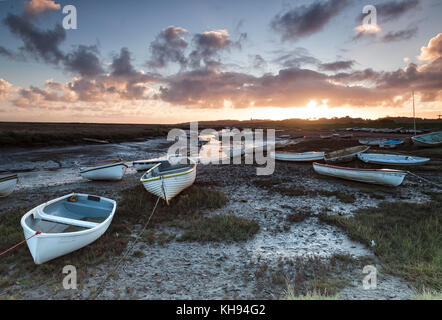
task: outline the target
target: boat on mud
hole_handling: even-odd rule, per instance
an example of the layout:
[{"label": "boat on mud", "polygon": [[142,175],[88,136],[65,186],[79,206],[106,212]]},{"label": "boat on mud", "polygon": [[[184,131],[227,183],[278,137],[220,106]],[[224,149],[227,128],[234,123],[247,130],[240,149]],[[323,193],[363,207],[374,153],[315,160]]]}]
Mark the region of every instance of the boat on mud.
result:
[{"label": "boat on mud", "polygon": [[403,140],[388,140],[380,143],[379,146],[381,148],[395,148],[399,145],[403,144]]},{"label": "boat on mud", "polygon": [[114,200],[98,196],[76,193],[72,193],[42,204],[34,208],[25,214],[21,219],[21,224],[28,247],[35,263],[40,264],[61,256],[70,253],[90,244],[99,238],[108,228],[114,216],[117,204]]},{"label": "boat on mud", "polygon": [[331,152],[328,152],[324,154],[324,160],[329,163],[344,162],[350,161],[357,157],[358,154],[365,152],[371,147],[367,146],[354,146],[356,147],[352,147],[335,151]]},{"label": "boat on mud", "polygon": [[193,184],[195,180],[197,163],[192,158],[186,158],[186,163],[181,162],[176,164],[166,161],[158,163],[149,169],[140,179],[140,181],[147,191],[165,200],[168,205],[170,200],[182,191]]},{"label": "boat on mud", "polygon": [[428,147],[432,147],[441,146],[442,144],[442,131],[438,131],[440,132],[435,132],[416,136],[412,137],[411,138],[414,144],[418,146]]},{"label": "boat on mud", "polygon": [[80,167],[80,175],[84,178],[90,180],[99,180],[116,181],[121,180],[126,170],[127,166],[122,159],[112,159],[110,160],[106,160],[96,164]]},{"label": "boat on mud", "polygon": [[387,154],[361,153],[363,154],[358,154],[358,158],[362,161],[366,163],[370,163],[386,165],[416,165],[423,164],[431,160],[428,158],[420,157],[404,155]]},{"label": "boat on mud", "polygon": [[289,152],[280,151],[278,152],[272,152],[271,151],[270,156],[276,160],[284,161],[297,162],[303,162],[314,161],[323,160],[324,156],[324,152],[305,152],[301,153]]},{"label": "boat on mud", "polygon": [[377,138],[366,138],[364,139],[359,139],[358,141],[360,144],[372,146],[378,146],[382,143],[386,141],[387,141],[387,139]]},{"label": "boat on mud", "polygon": [[314,170],[319,174],[334,177],[350,180],[361,182],[390,186],[399,186],[402,182],[407,173],[406,171],[397,170],[391,169],[366,169],[343,167],[325,164],[315,163],[313,165]]},{"label": "boat on mud", "polygon": [[319,136],[321,137],[319,138],[324,139],[329,139],[333,137],[333,134],[323,134]]},{"label": "boat on mud", "polygon": [[0,174],[0,197],[6,197],[11,194],[14,190],[18,181],[18,176],[17,174],[9,173],[2,173],[4,174]]}]

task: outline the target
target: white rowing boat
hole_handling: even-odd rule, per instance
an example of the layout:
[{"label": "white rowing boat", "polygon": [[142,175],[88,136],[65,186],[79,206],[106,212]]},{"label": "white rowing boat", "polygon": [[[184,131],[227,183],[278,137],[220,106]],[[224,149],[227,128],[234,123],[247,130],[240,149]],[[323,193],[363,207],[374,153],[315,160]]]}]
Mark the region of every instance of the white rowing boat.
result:
[{"label": "white rowing boat", "polygon": [[125,172],[127,165],[120,159],[115,159],[111,160],[107,160],[100,163],[82,167],[80,169],[80,175],[85,178],[91,180],[105,180],[114,181],[121,180]]},{"label": "white rowing boat", "polygon": [[358,140],[360,144],[372,146],[378,146],[382,143],[386,141],[387,141],[387,139],[373,138],[366,138],[364,139],[360,139]]},{"label": "white rowing boat", "polygon": [[14,190],[18,181],[18,177],[17,174],[7,173],[9,174],[1,174],[0,177],[0,197],[5,197],[11,194]]},{"label": "white rowing boat", "polygon": [[[114,216],[116,208],[116,203],[114,200],[92,195],[72,193],[45,203],[40,205],[26,213],[21,220],[21,225],[24,231],[24,235],[27,240],[27,244],[35,263],[40,264],[69,253],[88,245],[98,239],[108,228]],[[37,230],[42,233],[36,235]]]},{"label": "white rowing boat", "polygon": [[397,186],[401,184],[407,172],[399,170],[387,169],[365,169],[342,167],[331,165],[317,163],[313,163],[313,167],[315,171],[319,174],[350,180],[374,184],[377,184],[391,186]]},{"label": "white rowing boat", "polygon": [[315,161],[322,160],[324,157],[324,152],[305,152],[301,153],[289,152],[280,151],[278,152],[272,152],[271,151],[270,156],[276,160],[284,161],[299,162]]},{"label": "white rowing boat", "polygon": [[338,162],[350,161],[357,157],[357,155],[366,151],[371,147],[368,146],[354,146],[356,147],[352,147],[335,151],[325,153],[324,157],[324,161],[333,163]]},{"label": "white rowing boat", "polygon": [[441,146],[442,144],[442,131],[438,131],[440,132],[435,132],[421,135],[412,137],[411,138],[414,144],[419,145],[417,146],[432,147]]},{"label": "white rowing boat", "polygon": [[140,181],[144,186],[147,191],[165,200],[168,205],[169,201],[183,190],[194,183],[196,176],[196,169],[197,165],[195,161],[190,158],[187,158],[187,164],[172,164],[168,161],[158,163],[148,170],[140,179]]},{"label": "white rowing boat", "polygon": [[393,165],[416,165],[425,163],[431,160],[428,158],[420,157],[401,155],[385,154],[361,153],[363,154],[358,154],[358,158],[362,161],[368,163],[380,164]]}]

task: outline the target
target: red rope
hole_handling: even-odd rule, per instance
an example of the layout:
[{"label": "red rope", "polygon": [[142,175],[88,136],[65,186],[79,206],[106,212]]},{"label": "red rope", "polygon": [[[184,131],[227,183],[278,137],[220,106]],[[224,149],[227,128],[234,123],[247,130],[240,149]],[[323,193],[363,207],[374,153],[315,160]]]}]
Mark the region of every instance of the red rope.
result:
[{"label": "red rope", "polygon": [[33,237],[39,234],[41,234],[41,231],[37,230],[35,234],[24,240],[15,245],[8,249],[0,253],[0,257],[1,256],[6,253],[10,251],[15,248],[24,243]]}]

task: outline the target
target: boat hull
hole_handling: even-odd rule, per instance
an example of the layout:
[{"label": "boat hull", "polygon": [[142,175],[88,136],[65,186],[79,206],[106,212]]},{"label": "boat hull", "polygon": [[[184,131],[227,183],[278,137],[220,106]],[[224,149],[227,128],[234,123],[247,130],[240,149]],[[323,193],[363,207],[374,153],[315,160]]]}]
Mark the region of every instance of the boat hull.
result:
[{"label": "boat hull", "polygon": [[363,153],[358,155],[358,158],[365,163],[369,163],[385,165],[398,165],[402,166],[407,165],[416,165],[423,164],[431,160],[428,158],[408,156],[396,155],[372,154]]},{"label": "boat hull", "polygon": [[442,146],[442,131],[440,132],[436,132],[417,136],[411,137],[412,140],[415,145],[425,147],[435,147]]},{"label": "boat hull", "polygon": [[77,250],[90,244],[95,241],[105,233],[112,221],[116,208],[116,202],[113,200],[101,197],[96,197],[109,202],[113,205],[110,215],[104,221],[93,228],[82,231],[62,233],[47,233],[43,232],[35,236],[36,231],[26,222],[31,215],[35,218],[39,218],[40,214],[44,207],[54,202],[73,195],[75,194],[71,194],[48,202],[37,207],[31,210],[24,215],[21,220],[21,226],[23,228],[25,239],[34,236],[26,242],[35,263],[36,264],[41,264]]},{"label": "boat hull", "polygon": [[325,165],[326,164],[313,163],[313,168],[318,174],[344,179],[373,184],[376,184],[390,186],[398,186],[402,183],[405,176],[406,172],[398,170],[380,169],[362,169],[348,168],[335,166]]},{"label": "boat hull", "polygon": [[[196,176],[196,171],[194,168],[190,173],[182,175],[161,179],[151,181],[143,182],[142,181],[143,185],[147,191],[159,197],[168,202],[182,191],[190,186],[194,183]],[[162,190],[164,185],[164,191]]]},{"label": "boat hull", "polygon": [[353,147],[336,151],[324,154],[324,160],[328,163],[347,162],[351,161],[356,158],[358,154],[365,152],[371,147],[368,146],[360,146],[356,147]]},{"label": "boat hull", "polygon": [[193,184],[196,178],[196,162],[190,158],[186,159],[193,165],[186,170],[181,172],[172,173],[165,171],[164,173],[154,176],[154,172],[157,166],[160,166],[160,164],[148,170],[140,179],[140,181],[143,185],[146,190],[151,193],[163,199],[168,203],[173,198],[179,194],[179,193]]},{"label": "boat hull", "polygon": [[16,186],[18,181],[18,177],[15,175],[7,177],[1,178],[0,179],[0,198],[9,196],[14,190]]},{"label": "boat hull", "polygon": [[89,180],[99,180],[116,181],[121,180],[125,172],[127,166],[123,163],[120,164],[103,166],[98,167],[86,168],[81,168],[80,171],[81,176]]},{"label": "boat hull", "polygon": [[302,153],[280,152],[272,152],[271,151],[270,156],[276,160],[282,161],[297,162],[306,162],[323,160],[324,156],[324,152],[308,152]]}]

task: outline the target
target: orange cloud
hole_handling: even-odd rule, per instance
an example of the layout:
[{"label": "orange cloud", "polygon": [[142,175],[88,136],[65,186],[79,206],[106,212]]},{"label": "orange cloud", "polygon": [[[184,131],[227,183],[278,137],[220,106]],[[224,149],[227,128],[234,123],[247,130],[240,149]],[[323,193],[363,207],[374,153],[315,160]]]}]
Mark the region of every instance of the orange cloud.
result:
[{"label": "orange cloud", "polygon": [[30,1],[25,1],[24,4],[25,12],[30,15],[33,16],[49,11],[53,11],[60,10],[60,4],[56,4],[54,1],[50,0],[32,0]]}]

